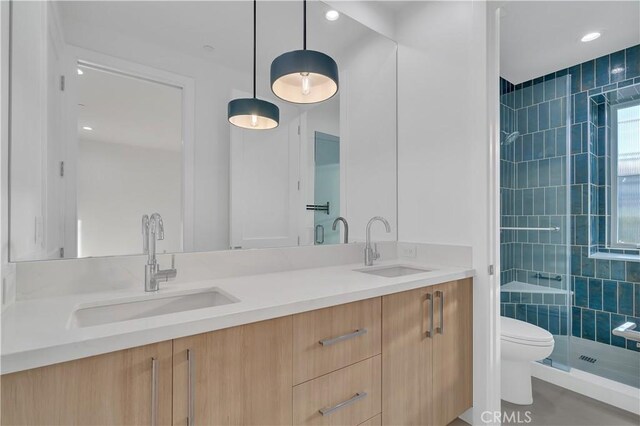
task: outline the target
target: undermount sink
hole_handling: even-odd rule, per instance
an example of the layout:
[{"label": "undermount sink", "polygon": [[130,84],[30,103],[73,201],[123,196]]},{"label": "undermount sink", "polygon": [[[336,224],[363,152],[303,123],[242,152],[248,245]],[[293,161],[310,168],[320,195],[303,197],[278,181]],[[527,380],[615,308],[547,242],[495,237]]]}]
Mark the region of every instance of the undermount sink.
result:
[{"label": "undermount sink", "polygon": [[199,309],[235,303],[240,300],[214,287],[210,289],[176,293],[158,294],[151,294],[135,299],[108,302],[98,305],[81,307],[72,312],[69,328],[80,328],[162,315]]},{"label": "undermount sink", "polygon": [[400,265],[391,265],[389,266],[375,267],[369,268],[359,269],[355,271],[390,278],[429,272],[433,269],[425,269],[412,266]]}]

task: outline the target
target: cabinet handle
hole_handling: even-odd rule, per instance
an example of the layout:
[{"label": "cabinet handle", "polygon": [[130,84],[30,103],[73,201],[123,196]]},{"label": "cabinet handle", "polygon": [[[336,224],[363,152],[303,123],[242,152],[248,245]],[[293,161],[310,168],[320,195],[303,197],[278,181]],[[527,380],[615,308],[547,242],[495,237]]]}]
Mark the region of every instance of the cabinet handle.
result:
[{"label": "cabinet handle", "polygon": [[194,415],[194,397],[195,389],[194,391],[195,380],[194,376],[195,372],[195,365],[194,354],[191,349],[187,349],[188,375],[188,405],[187,426],[195,426]]},{"label": "cabinet handle", "polygon": [[351,398],[345,401],[339,403],[331,407],[325,408],[319,410],[320,414],[323,416],[329,415],[354,403],[366,397],[367,393],[363,391],[357,393]]},{"label": "cabinet handle", "polygon": [[330,346],[337,343],[357,337],[363,335],[367,333],[367,328],[362,328],[354,331],[354,332],[339,336],[334,338],[325,339],[319,340],[319,344],[323,346]]},{"label": "cabinet handle", "polygon": [[157,358],[152,356],[151,371],[151,426],[157,426],[157,417],[158,389],[158,377]]},{"label": "cabinet handle", "polygon": [[431,293],[427,293],[426,295],[426,299],[429,303],[429,328],[427,332],[426,330],[426,337],[431,338],[433,335],[433,325],[434,321],[433,314],[434,307],[433,298]]},{"label": "cabinet handle", "polygon": [[439,324],[439,327],[436,327],[436,333],[443,334],[444,330],[444,292],[442,291],[436,291],[434,296],[440,299]]}]

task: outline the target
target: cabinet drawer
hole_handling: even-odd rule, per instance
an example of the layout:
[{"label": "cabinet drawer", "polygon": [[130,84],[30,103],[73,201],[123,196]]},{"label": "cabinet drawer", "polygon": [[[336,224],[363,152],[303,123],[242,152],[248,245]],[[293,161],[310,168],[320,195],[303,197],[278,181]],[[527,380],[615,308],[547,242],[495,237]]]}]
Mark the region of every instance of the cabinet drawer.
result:
[{"label": "cabinet drawer", "polygon": [[294,383],[298,384],[336,370],[381,353],[381,298],[375,298],[295,315],[293,321],[293,361]]},{"label": "cabinet drawer", "polygon": [[293,425],[358,425],[379,414],[381,410],[381,354],[374,357],[294,387],[293,396]]}]

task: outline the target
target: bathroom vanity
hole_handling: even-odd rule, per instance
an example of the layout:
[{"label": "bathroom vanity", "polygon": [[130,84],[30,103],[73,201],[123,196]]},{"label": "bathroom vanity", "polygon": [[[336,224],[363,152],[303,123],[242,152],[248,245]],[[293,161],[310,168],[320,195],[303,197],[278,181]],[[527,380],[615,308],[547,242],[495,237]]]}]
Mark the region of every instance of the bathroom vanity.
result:
[{"label": "bathroom vanity", "polygon": [[[224,306],[96,326],[69,324],[60,333],[60,342],[69,361],[25,369],[30,359],[42,356],[48,349],[25,353],[22,367],[15,357],[10,364],[18,371],[2,375],[2,424],[295,424],[370,424],[447,424],[472,405],[472,271],[456,268],[444,268],[396,277],[365,274],[350,265],[235,278],[231,280],[216,280],[219,289],[230,292],[239,301]],[[194,322],[198,312],[207,312],[210,331],[191,334],[202,327],[188,320],[170,330],[177,337],[139,346],[129,337],[131,347],[74,360],[86,345],[108,351],[117,335],[106,336],[109,328],[113,334],[119,325],[127,324],[129,332],[138,327],[153,336],[163,317],[181,321],[176,315],[192,314]],[[252,290],[254,300],[280,286],[282,297],[273,295],[269,308],[258,309],[247,290]],[[316,284],[310,276],[335,277],[320,291],[308,291]],[[299,292],[288,292],[291,282],[297,282]],[[265,320],[252,322],[243,312]],[[225,286],[225,281],[234,281],[235,289]],[[49,353],[61,354],[53,344]],[[68,306],[78,306],[76,295]],[[66,346],[65,338],[78,340]]]}]

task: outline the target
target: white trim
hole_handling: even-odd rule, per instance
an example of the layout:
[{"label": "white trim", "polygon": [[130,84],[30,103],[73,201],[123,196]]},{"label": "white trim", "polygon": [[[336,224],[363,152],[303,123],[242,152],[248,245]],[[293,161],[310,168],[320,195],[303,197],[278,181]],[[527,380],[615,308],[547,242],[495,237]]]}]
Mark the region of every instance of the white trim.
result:
[{"label": "white trim", "polygon": [[[75,46],[69,45],[69,55],[67,75],[76,76],[75,70],[79,61],[107,70],[122,74],[127,74],[170,86],[174,86],[182,89],[182,98],[183,146],[182,155],[183,159],[182,206],[182,252],[190,252],[194,250],[195,230],[195,209],[194,184],[195,162],[195,84],[194,79],[167,71],[143,65]],[[69,84],[69,101],[67,105],[71,113],[76,103],[72,101],[75,88],[73,84]],[[69,129],[74,128],[68,139],[77,145],[76,125],[75,120],[70,120]],[[67,233],[75,232],[75,226],[67,225]],[[68,78],[68,83],[72,83],[73,78]],[[75,196],[73,202],[75,208]]]},{"label": "white trim", "polygon": [[616,407],[631,412],[640,416],[640,389],[611,380],[573,368],[569,373],[537,362],[532,362],[532,376],[545,381]]}]

